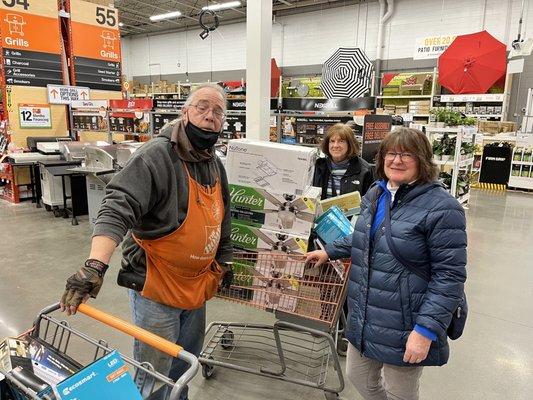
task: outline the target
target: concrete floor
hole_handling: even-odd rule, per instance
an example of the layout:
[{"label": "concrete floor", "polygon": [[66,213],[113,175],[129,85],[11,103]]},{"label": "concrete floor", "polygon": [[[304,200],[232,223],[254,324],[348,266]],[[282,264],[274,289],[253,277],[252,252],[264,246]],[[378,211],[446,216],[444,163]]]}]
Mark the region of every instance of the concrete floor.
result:
[{"label": "concrete floor", "polygon": [[[495,194],[474,191],[467,213],[469,241],[469,257],[467,291],[469,298],[470,313],[466,332],[461,339],[451,344],[451,360],[446,366],[439,368],[426,368],[422,378],[421,399],[484,399],[533,399],[533,195],[517,193]],[[71,226],[69,220],[54,218],[52,214],[27,203],[14,205],[0,200],[0,229],[1,261],[0,296],[0,337],[17,335],[29,328],[36,313],[43,307],[58,300],[67,276],[77,269],[88,255],[90,230],[87,217],[81,217],[79,226]],[[192,400],[253,399],[306,400],[323,399],[323,394],[316,390],[219,368],[214,378],[206,382],[199,373],[193,382],[190,396]],[[122,318],[129,319],[128,301],[125,291],[114,284],[120,257],[116,254],[99,297],[93,304]],[[272,316],[262,311],[215,300],[208,303],[208,320],[216,320],[272,322]],[[106,339],[114,346],[128,354],[131,350],[131,340],[117,333],[111,332],[82,316],[70,318],[71,323],[92,336]],[[348,382],[342,395],[342,399],[361,399]]]}]

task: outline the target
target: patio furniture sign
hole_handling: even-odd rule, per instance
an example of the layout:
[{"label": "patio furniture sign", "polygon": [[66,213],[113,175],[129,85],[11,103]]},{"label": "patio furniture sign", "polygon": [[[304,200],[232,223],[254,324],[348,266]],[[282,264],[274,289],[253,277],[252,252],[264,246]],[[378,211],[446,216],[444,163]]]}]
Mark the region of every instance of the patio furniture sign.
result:
[{"label": "patio furniture sign", "polygon": [[70,14],[71,55],[72,57],[71,70],[77,85],[87,86],[93,89],[121,91],[121,51],[118,10],[113,7],[108,7],[79,0],[70,0]]},{"label": "patio furniture sign", "polygon": [[3,64],[5,85],[22,86],[44,87],[49,83],[62,83],[61,47],[60,28],[56,0],[41,0],[37,1],[21,0],[1,0],[0,5],[0,32],[2,43],[2,52],[1,57]]},{"label": "patio furniture sign", "polygon": [[435,59],[439,57],[449,46],[455,39],[457,35],[441,35],[437,36],[432,36],[420,38],[416,39],[413,57],[414,60],[421,59]]}]

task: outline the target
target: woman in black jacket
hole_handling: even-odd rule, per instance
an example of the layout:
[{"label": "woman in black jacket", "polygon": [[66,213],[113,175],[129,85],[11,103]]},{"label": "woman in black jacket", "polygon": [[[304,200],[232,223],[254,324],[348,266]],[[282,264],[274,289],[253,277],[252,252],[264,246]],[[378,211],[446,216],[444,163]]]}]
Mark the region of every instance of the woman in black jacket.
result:
[{"label": "woman in black jacket", "polygon": [[313,181],[313,186],[322,188],[322,199],[333,197],[343,194],[357,191],[363,196],[374,181],[372,167],[365,160],[358,156],[360,149],[353,132],[350,127],[344,124],[338,123],[329,128],[325,137],[321,145],[321,150],[327,157],[318,159],[316,163]]}]

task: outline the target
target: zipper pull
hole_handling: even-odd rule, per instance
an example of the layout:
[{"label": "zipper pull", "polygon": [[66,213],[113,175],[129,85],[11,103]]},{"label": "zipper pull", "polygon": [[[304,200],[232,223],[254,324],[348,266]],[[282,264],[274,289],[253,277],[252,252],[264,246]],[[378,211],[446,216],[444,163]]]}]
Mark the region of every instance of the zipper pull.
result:
[{"label": "zipper pull", "polygon": [[460,318],[461,316],[461,309],[460,305],[457,309],[457,318]]}]

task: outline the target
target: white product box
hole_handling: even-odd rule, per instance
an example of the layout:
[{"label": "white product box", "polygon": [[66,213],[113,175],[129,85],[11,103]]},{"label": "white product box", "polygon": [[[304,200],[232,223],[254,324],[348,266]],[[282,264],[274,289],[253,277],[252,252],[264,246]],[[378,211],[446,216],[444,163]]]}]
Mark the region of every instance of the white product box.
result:
[{"label": "white product box", "polygon": [[286,193],[302,194],[307,187],[311,185],[317,153],[316,149],[312,148],[246,139],[229,140],[226,167],[229,182],[233,184],[251,187],[256,187]]},{"label": "white product box", "polygon": [[297,279],[303,277],[304,267],[304,262],[296,262],[292,261],[288,258],[286,263],[280,260],[273,262],[270,266],[262,264],[256,268],[256,273],[254,279],[254,293],[252,302],[258,305],[271,309],[290,312],[294,312],[297,306],[300,281]]},{"label": "white product box", "polygon": [[301,195],[289,194],[272,190],[230,184],[231,212],[232,218],[243,224],[298,235],[309,236],[314,222],[320,200],[321,188],[315,187],[310,187]]},{"label": "white product box", "polygon": [[238,221],[234,220],[232,222],[230,238],[235,247],[251,251],[275,251],[290,254],[306,254],[308,245],[308,236],[297,235],[255,227],[239,223]]}]

